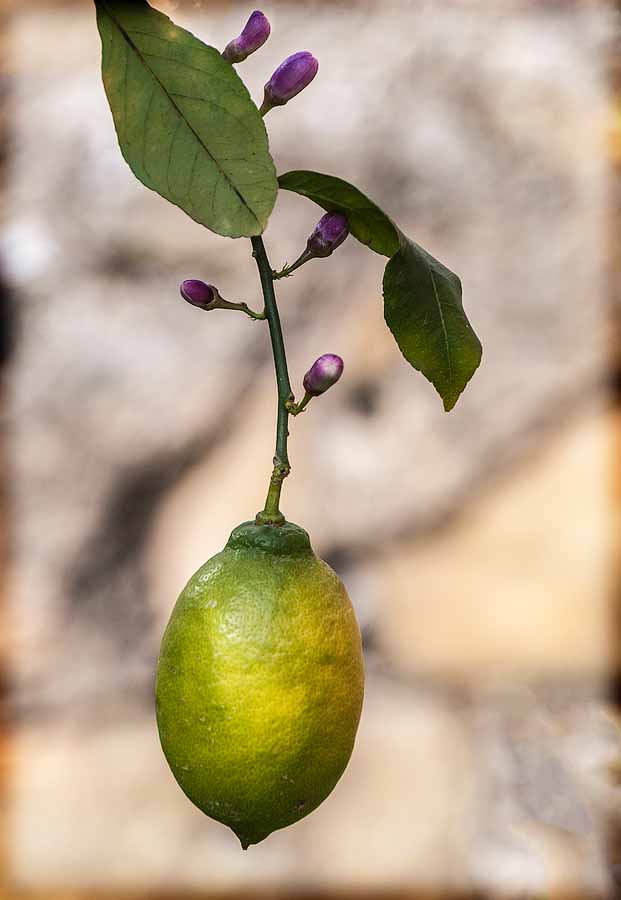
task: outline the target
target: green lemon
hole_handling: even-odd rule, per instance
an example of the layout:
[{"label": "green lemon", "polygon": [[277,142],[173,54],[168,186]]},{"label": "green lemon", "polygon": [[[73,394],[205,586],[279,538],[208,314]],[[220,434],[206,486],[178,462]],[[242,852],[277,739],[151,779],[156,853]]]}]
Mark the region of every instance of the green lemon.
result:
[{"label": "green lemon", "polygon": [[362,705],[364,677],[360,632],[345,587],[331,568],[313,553],[307,532],[290,522],[278,527],[248,523],[235,528],[224,550],[205,563],[190,580],[177,601],[162,641],[156,681],[157,721],[162,747],[176,780],[190,800],[206,814],[233,829],[244,848],[301,819],[317,807],[335,787],[351,756]]}]

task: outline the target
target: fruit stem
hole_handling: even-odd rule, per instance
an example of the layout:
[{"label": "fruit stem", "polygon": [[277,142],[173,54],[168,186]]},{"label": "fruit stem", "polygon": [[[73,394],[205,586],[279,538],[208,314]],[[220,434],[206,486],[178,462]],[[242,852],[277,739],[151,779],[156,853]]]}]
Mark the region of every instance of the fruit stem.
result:
[{"label": "fruit stem", "polygon": [[290,383],[283,336],[274,288],[272,267],[269,262],[262,238],[258,236],[252,238],[253,253],[259,272],[265,304],[265,314],[268,322],[274,359],[278,396],[278,407],[276,441],[276,448],[265,507],[256,517],[256,523],[276,526],[282,525],[285,521],[279,507],[282,484],[290,472],[290,467],[287,450],[289,406],[294,399]]}]

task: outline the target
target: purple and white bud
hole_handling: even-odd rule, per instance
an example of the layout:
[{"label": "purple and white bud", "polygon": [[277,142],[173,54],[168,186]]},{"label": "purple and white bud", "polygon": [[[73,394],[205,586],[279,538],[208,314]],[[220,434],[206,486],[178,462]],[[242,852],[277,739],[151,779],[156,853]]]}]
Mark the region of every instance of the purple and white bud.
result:
[{"label": "purple and white bud", "polygon": [[243,61],[251,54],[260,48],[267,40],[272,30],[268,19],[261,11],[255,10],[250,16],[244,28],[239,36],[229,42],[222,54],[223,58],[231,63],[238,63]]},{"label": "purple and white bud", "polygon": [[283,105],[307,87],[317,74],[319,64],[316,58],[308,51],[300,51],[288,57],[275,71],[265,86],[264,100],[260,111],[263,116],[273,107]]},{"label": "purple and white bud", "polygon": [[343,373],[344,365],[342,358],[334,354],[324,354],[316,360],[304,377],[303,382],[304,388],[308,395],[312,397],[321,395],[337,382]]},{"label": "purple and white bud", "polygon": [[341,212],[328,212],[321,218],[307,242],[307,254],[314,257],[329,257],[345,240],[349,233],[348,218]]},{"label": "purple and white bud", "polygon": [[204,310],[212,309],[212,305],[219,295],[217,290],[214,286],[209,285],[202,281],[194,279],[189,279],[182,282],[180,289],[181,296],[190,304]]},{"label": "purple and white bud", "polygon": [[341,212],[332,211],[325,214],[318,223],[308,239],[305,250],[293,264],[273,274],[276,279],[289,276],[297,269],[312,259],[329,257],[345,240],[349,233],[348,218]]}]

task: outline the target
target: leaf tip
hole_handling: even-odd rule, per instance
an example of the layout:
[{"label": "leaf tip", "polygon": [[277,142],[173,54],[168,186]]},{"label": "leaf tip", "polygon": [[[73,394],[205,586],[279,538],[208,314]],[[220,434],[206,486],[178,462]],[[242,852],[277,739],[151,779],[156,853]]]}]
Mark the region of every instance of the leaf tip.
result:
[{"label": "leaf tip", "polygon": [[461,396],[479,367],[482,359],[482,345],[475,332],[472,330],[474,336],[478,345],[478,352],[476,355],[476,359],[470,367],[470,373],[463,383],[461,388],[455,394],[449,394],[445,396],[440,394],[442,398],[445,412],[449,412],[453,410]]}]

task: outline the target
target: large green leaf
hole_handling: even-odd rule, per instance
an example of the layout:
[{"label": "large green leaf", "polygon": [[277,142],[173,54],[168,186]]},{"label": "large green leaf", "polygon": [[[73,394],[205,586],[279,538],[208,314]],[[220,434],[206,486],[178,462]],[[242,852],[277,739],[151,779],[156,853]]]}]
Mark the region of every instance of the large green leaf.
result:
[{"label": "large green leaf", "polygon": [[353,236],[379,254],[390,257],[399,249],[400,243],[398,229],[386,214],[357,188],[340,178],[306,170],[297,170],[281,175],[278,180],[281,188],[297,193],[310,199],[327,211],[338,211],[347,215],[350,230]]},{"label": "large green leaf", "polygon": [[452,409],[480,362],[482,352],[481,345],[463,310],[461,281],[456,275],[414,242],[402,236],[402,246],[387,264],[383,281],[385,319],[406,360],[433,384],[443,400],[446,412]]},{"label": "large green leaf", "polygon": [[279,177],[280,187],[309,198],[326,210],[343,212],[347,215],[351,233],[360,241],[378,253],[390,257],[384,276],[384,303],[385,319],[405,359],[432,383],[442,398],[445,410],[451,410],[481,361],[481,345],[463,310],[461,282],[457,276],[416,243],[407,238],[380,208],[355,187],[338,178],[309,171],[293,171]]},{"label": "large green leaf", "polygon": [[276,198],[278,187],[264,123],[243,82],[215,48],[209,47],[142,0],[95,0],[98,26],[103,46],[102,74],[122,153],[138,180],[178,206],[199,223],[220,234],[233,237],[258,235],[264,230]]}]

